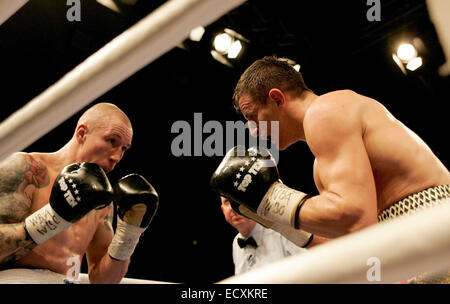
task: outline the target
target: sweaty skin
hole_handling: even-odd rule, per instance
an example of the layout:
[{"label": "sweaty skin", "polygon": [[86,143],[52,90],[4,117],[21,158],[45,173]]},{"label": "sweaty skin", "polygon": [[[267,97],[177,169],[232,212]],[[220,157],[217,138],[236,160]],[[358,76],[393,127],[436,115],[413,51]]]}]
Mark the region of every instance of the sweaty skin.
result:
[{"label": "sweaty skin", "polygon": [[108,104],[98,104],[83,114],[80,119],[73,137],[64,147],[53,153],[16,153],[0,164],[0,268],[22,267],[22,266],[47,269],[64,275],[73,265],[73,259],[78,258],[81,262],[85,252],[87,256],[89,277],[92,283],[118,283],[126,273],[129,261],[117,261],[110,258],[107,251],[114,234],[112,227],[113,204],[99,210],[93,210],[71,226],[38,246],[33,241],[27,234],[24,227],[24,219],[48,203],[53,184],[60,171],[67,165],[76,162],[95,162],[106,172],[110,172],[121,159],[127,149],[131,146],[132,132],[131,124],[115,107]]},{"label": "sweaty skin", "polygon": [[[287,93],[277,89],[272,89],[265,105],[253,103],[249,95],[243,95],[239,101],[240,108],[245,117],[257,121],[279,121],[279,147],[282,151],[297,141],[305,141],[315,157],[314,168],[314,179],[320,194],[307,200],[302,207],[299,217],[300,228],[320,236],[331,238],[343,235],[376,223],[378,213],[398,201],[407,196],[432,186],[450,183],[450,176],[448,171],[422,139],[395,118],[377,101],[348,90],[337,91],[319,96],[305,90],[300,97],[293,98]],[[251,132],[255,134],[258,132],[257,128]]]},{"label": "sweaty skin", "polygon": [[[18,260],[14,265],[21,265],[47,269],[51,270],[58,273],[66,273],[72,265],[67,265],[67,261],[72,257],[76,257],[80,259],[80,265],[82,258],[94,236],[95,231],[102,229],[109,232],[111,239],[113,235],[112,222],[112,214],[113,216],[112,203],[108,207],[98,210],[93,210],[84,217],[80,221],[38,246]],[[33,192],[33,200],[27,213],[24,213],[21,218],[17,218],[18,221],[24,221],[26,216],[36,211],[48,203],[48,199],[55,179],[59,172],[45,167],[40,176],[46,176],[46,183],[37,185]],[[29,164],[30,168],[29,173],[32,174],[33,168],[32,163],[45,164],[42,160],[47,156],[34,153],[27,155],[23,155],[23,158],[34,161]],[[28,185],[28,187],[33,187],[33,185]],[[3,208],[7,204],[2,204]]]}]

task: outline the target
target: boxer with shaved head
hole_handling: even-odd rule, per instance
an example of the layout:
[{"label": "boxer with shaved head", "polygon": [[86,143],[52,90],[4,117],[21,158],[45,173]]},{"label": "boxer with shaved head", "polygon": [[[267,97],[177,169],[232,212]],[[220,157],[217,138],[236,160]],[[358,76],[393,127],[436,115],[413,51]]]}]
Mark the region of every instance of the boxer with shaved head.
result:
[{"label": "boxer with shaved head", "polygon": [[[132,144],[133,131],[131,123],[126,114],[115,105],[108,103],[100,103],[93,106],[83,113],[78,121],[74,134],[68,143],[54,153],[16,153],[0,164],[0,267],[5,270],[0,271],[0,283],[8,282],[15,283],[30,282],[30,278],[36,278],[30,283],[62,283],[73,278],[69,275],[73,266],[80,265],[86,253],[90,283],[118,283],[125,276],[133,252],[141,234],[149,225],[157,209],[158,196],[155,190],[144,177],[134,174],[121,178],[115,187],[111,185],[106,175],[115,168]],[[117,228],[115,234],[112,225],[114,210],[112,201],[117,204]]]}]

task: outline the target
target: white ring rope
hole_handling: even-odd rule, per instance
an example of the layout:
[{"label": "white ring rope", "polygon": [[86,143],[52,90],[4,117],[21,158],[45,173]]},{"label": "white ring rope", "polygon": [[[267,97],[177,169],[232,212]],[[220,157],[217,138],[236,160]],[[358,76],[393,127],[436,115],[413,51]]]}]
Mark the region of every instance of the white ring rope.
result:
[{"label": "white ring rope", "polygon": [[442,76],[446,76],[450,75],[450,18],[448,17],[450,14],[450,1],[446,0],[427,0],[427,6],[431,21],[434,23],[435,29],[438,34],[440,42],[446,58],[446,62],[440,67],[439,72]]},{"label": "white ring rope", "polygon": [[0,25],[2,24],[24,5],[29,1],[27,0],[0,0]]},{"label": "white ring rope", "polygon": [[11,154],[21,150],[29,145],[101,95],[183,41],[192,29],[200,25],[206,26],[230,10],[246,1],[244,0],[172,0],[167,2],[126,31],[117,37],[83,62],[53,85],[13,114],[0,124],[0,162]]},{"label": "white ring rope", "polygon": [[[0,124],[0,161],[11,154],[26,147],[110,89],[175,46],[187,37],[189,31],[199,25],[206,25],[242,3],[246,0],[171,0],[166,3],[95,53],[49,88]],[[380,283],[394,283],[424,272],[448,270],[450,266],[450,204],[439,205],[411,216],[399,218],[388,223],[376,225],[313,248],[303,253],[219,282],[231,284],[240,283],[370,283],[367,274],[370,267],[368,260],[374,257],[380,261],[381,279]],[[25,4],[28,0],[0,0],[0,25]],[[123,283],[168,283],[164,282],[124,278]],[[442,33],[449,33],[446,27],[439,32],[442,40]]]},{"label": "white ring rope", "polygon": [[[378,224],[312,248],[305,252],[250,271],[241,275],[228,278],[218,283],[235,284],[269,284],[349,283],[395,283],[425,272],[448,270],[450,266],[450,201],[441,205],[422,210],[413,215],[397,218],[387,223]],[[370,281],[370,275],[373,258],[379,259],[380,281]]]}]

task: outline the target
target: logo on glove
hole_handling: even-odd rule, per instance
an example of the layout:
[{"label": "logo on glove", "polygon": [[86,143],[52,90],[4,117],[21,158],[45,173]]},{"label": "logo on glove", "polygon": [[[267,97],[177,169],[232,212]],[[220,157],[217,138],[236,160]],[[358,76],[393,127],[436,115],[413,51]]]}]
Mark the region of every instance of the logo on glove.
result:
[{"label": "logo on glove", "polygon": [[[240,185],[238,181],[241,176],[239,172],[236,176],[236,180],[234,184],[237,189],[243,192],[245,192],[247,187],[252,181],[252,175],[250,174],[256,175],[260,170],[263,166],[263,162],[259,160],[255,162],[256,158],[252,157],[251,159],[254,163],[248,171],[248,172],[243,178],[241,184],[240,182]],[[245,170],[245,168],[241,166],[240,170],[241,172]],[[245,164],[245,165],[249,165],[248,160]]]},{"label": "logo on glove", "polygon": [[[64,177],[61,177],[58,181],[61,191],[65,192],[64,193],[64,196],[68,204],[72,207],[74,207],[78,205],[78,203],[81,199],[78,195],[75,199],[74,197],[69,188],[69,187],[65,181]],[[75,190],[75,194],[78,194],[79,191],[76,188],[76,184],[72,181],[74,180],[70,179],[69,182]]]}]

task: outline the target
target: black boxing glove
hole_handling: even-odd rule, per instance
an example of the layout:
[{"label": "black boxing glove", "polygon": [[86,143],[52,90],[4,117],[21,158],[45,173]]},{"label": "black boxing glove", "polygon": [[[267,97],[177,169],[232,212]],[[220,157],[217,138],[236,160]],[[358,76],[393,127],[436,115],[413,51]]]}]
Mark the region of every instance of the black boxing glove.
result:
[{"label": "black boxing glove", "polygon": [[114,259],[123,261],[128,259],[132,255],[141,235],[150,224],[158,208],[159,201],[159,197],[156,191],[153,187],[145,178],[138,174],[130,174],[120,179],[114,189],[114,200],[117,205],[117,223],[116,232],[108,250],[109,255]]},{"label": "black boxing glove", "polygon": [[214,191],[220,195],[226,197],[232,201],[236,202],[239,206],[234,205],[233,209],[238,209],[239,213],[267,227],[279,232],[284,235],[294,233],[293,228],[296,229],[295,236],[296,240],[293,242],[302,247],[306,246],[312,240],[312,234],[298,229],[298,217],[301,206],[309,195],[286,186],[281,182],[276,164],[269,151],[254,147],[247,149],[241,146],[238,146],[233,148],[227,153],[212,177],[210,183]]},{"label": "black boxing glove", "polygon": [[113,195],[113,189],[103,169],[94,163],[76,163],[65,166],[55,180],[50,196],[49,203],[29,216],[25,220],[25,229],[34,241],[38,244],[42,243],[70,226],[92,210],[104,207],[111,203]]}]

